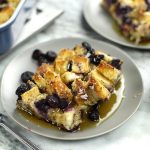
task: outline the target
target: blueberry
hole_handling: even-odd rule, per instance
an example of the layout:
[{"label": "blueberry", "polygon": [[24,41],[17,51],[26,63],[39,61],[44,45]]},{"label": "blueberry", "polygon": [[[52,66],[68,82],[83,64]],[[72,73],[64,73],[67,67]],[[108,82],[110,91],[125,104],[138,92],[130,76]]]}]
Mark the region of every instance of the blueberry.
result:
[{"label": "blueberry", "polygon": [[9,2],[6,0],[0,0],[0,4],[7,4]]},{"label": "blueberry", "polygon": [[68,62],[67,71],[72,71],[72,61],[70,61]]},{"label": "blueberry", "polygon": [[95,51],[88,42],[82,42],[82,45],[87,51],[88,52],[92,54],[96,53],[95,52]]},{"label": "blueberry", "polygon": [[104,57],[104,55],[97,55],[93,54],[89,56],[90,62],[94,64],[94,65],[98,65],[100,62]]},{"label": "blueberry", "polygon": [[111,63],[112,66],[120,70],[121,68],[122,61],[121,63],[120,59],[113,59]]},{"label": "blueberry", "polygon": [[42,65],[42,63],[49,63],[49,62],[46,57],[46,56],[43,55],[39,57],[38,62],[39,65]]},{"label": "blueberry", "polygon": [[46,54],[46,59],[47,57],[48,61],[53,62],[57,56],[57,54],[53,51],[48,51]]},{"label": "blueberry", "polygon": [[32,80],[32,75],[33,77],[34,73],[29,71],[25,71],[27,72],[22,73],[21,78],[22,81],[26,83],[28,80]]},{"label": "blueberry", "polygon": [[98,109],[99,105],[100,102],[97,103],[90,108],[93,110]]},{"label": "blueberry", "polygon": [[53,108],[58,108],[59,106],[59,98],[56,94],[52,94],[54,95],[47,96],[46,100],[47,100],[50,107]]},{"label": "blueberry", "polygon": [[133,10],[132,9],[130,6],[121,6],[119,3],[116,8],[116,13],[117,15],[122,16],[126,15]]},{"label": "blueberry", "polygon": [[32,58],[36,60],[38,60],[41,55],[42,55],[44,54],[40,51],[42,50],[36,49],[35,49],[32,55]]},{"label": "blueberry", "polygon": [[59,106],[60,109],[64,109],[68,107],[68,101],[64,99],[60,99]]},{"label": "blueberry", "polygon": [[109,5],[113,4],[117,2],[117,0],[107,0],[107,4]]},{"label": "blueberry", "polygon": [[96,108],[95,110],[92,110],[88,112],[88,118],[92,121],[98,121],[99,119],[99,112]]},{"label": "blueberry", "polygon": [[149,12],[150,8],[150,0],[145,0],[145,2],[147,5],[147,9]]},{"label": "blueberry", "polygon": [[132,22],[131,18],[127,16],[123,16],[122,20],[123,22],[123,24],[131,25],[132,23]]},{"label": "blueberry", "polygon": [[20,96],[19,97],[24,93],[29,90],[31,89],[29,88],[31,88],[29,84],[25,83],[23,83],[17,88],[16,93],[16,95]]},{"label": "blueberry", "polygon": [[35,102],[35,105],[38,110],[44,113],[47,113],[48,109],[50,109],[50,107],[47,100],[45,99],[43,99],[37,102]]}]

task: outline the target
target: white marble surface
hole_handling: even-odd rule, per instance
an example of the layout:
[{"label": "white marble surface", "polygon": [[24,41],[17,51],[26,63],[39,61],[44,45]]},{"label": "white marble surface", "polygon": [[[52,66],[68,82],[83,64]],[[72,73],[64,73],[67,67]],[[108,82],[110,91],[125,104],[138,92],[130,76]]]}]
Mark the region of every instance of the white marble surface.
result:
[{"label": "white marble surface", "polygon": [[[149,93],[150,87],[150,74],[149,76],[150,70],[149,66],[150,64],[150,51],[139,50],[122,47],[121,48],[131,56],[136,63],[142,75],[144,86],[145,91],[144,92],[143,101],[140,107],[134,116],[122,126],[116,130],[100,137],[95,138],[87,140],[79,141],[62,141],[54,140],[47,138],[31,133],[30,133],[21,127],[12,122],[12,126],[18,130],[21,134],[25,136],[38,145],[44,150],[85,150],[83,149],[90,150],[97,150],[101,149],[106,150],[114,149],[118,150],[131,149],[142,150],[140,149],[149,150],[150,148],[150,91]],[[39,34],[28,40],[23,44],[17,48],[8,56],[4,59],[0,60],[0,78],[6,66],[12,58],[34,44],[59,37],[78,36],[84,36],[101,40],[108,42],[110,42],[95,33],[86,23],[82,15],[82,5],[85,0],[78,0],[74,1],[68,0],[58,0],[60,1],[52,0],[47,0],[51,6],[62,8],[64,9],[65,13],[45,30]],[[0,150],[22,150],[26,148],[13,137],[1,128],[0,129]],[[4,113],[1,108],[0,106],[0,110]]]}]

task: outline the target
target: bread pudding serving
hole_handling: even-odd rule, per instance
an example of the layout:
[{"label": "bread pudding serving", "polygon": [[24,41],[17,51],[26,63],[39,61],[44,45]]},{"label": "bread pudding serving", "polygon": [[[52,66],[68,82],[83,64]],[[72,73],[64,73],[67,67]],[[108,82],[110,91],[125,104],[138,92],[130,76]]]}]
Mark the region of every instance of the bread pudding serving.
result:
[{"label": "bread pudding serving", "polygon": [[120,30],[123,34],[126,37],[130,40],[138,44],[143,41],[148,40],[150,39],[150,1],[148,0],[103,0],[102,2],[102,6],[107,10],[117,23],[120,29]]},{"label": "bread pudding serving", "polygon": [[60,129],[67,131],[75,131],[79,129],[83,121],[85,116],[90,120],[94,122],[98,122],[100,120],[101,116],[98,109],[102,103],[106,103],[114,92],[115,87],[120,80],[122,75],[121,70],[122,61],[107,54],[103,52],[93,49],[90,44],[86,42],[82,42],[81,44],[77,45],[72,49],[65,48],[60,50],[58,54],[52,51],[45,53],[38,49],[34,50],[32,57],[36,62],[37,60],[39,66],[35,73],[28,71],[24,72],[21,76],[22,84],[17,88],[16,93],[18,95],[17,104],[17,108],[22,110],[47,122],[56,126]]},{"label": "bread pudding serving", "polygon": [[7,20],[8,22],[8,20],[12,15],[18,5],[20,0],[0,0],[0,24],[5,23]]}]

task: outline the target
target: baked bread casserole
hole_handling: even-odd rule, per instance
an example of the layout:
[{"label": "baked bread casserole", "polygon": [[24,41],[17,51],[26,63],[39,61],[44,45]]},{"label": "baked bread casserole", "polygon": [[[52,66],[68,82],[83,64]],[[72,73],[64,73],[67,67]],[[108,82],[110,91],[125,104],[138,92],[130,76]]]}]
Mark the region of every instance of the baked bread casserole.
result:
[{"label": "baked bread casserole", "polygon": [[141,43],[142,41],[146,41],[150,39],[150,1],[148,0],[103,0],[102,2],[102,6],[104,7],[106,11],[108,11],[110,15],[111,15],[118,25],[121,32],[126,37],[131,41],[135,42],[137,44]]},{"label": "baked bread casserole", "polygon": [[74,131],[80,128],[80,124],[82,124],[83,118],[83,114],[86,114],[88,118],[92,121],[99,121],[100,117],[98,110],[100,103],[108,101],[113,92],[116,85],[119,81],[121,76],[121,69],[122,61],[107,54],[98,50],[94,50],[87,41],[81,44],[77,45],[72,49],[62,48],[57,55],[54,51],[50,51],[45,54],[38,49],[33,52],[32,58],[38,61],[39,66],[35,73],[27,71],[22,74],[21,78],[24,83],[23,83],[17,88],[16,93],[18,96],[17,104],[17,108],[46,121],[56,126],[60,129],[67,131]]},{"label": "baked bread casserole", "polygon": [[14,12],[19,3],[20,0],[0,0],[0,24],[2,24],[6,22],[7,22]]}]

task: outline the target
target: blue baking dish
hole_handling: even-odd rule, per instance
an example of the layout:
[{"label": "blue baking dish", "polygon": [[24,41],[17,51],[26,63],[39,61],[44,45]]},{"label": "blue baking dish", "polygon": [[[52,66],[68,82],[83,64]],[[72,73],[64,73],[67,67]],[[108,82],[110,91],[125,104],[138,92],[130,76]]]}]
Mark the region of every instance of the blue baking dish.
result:
[{"label": "blue baking dish", "polygon": [[6,22],[0,25],[0,54],[2,54],[8,51],[13,45],[17,39],[19,35],[20,32],[21,34],[21,31],[24,25],[26,20],[32,9],[36,1],[37,0],[20,0],[20,1],[16,9],[10,19]]}]

